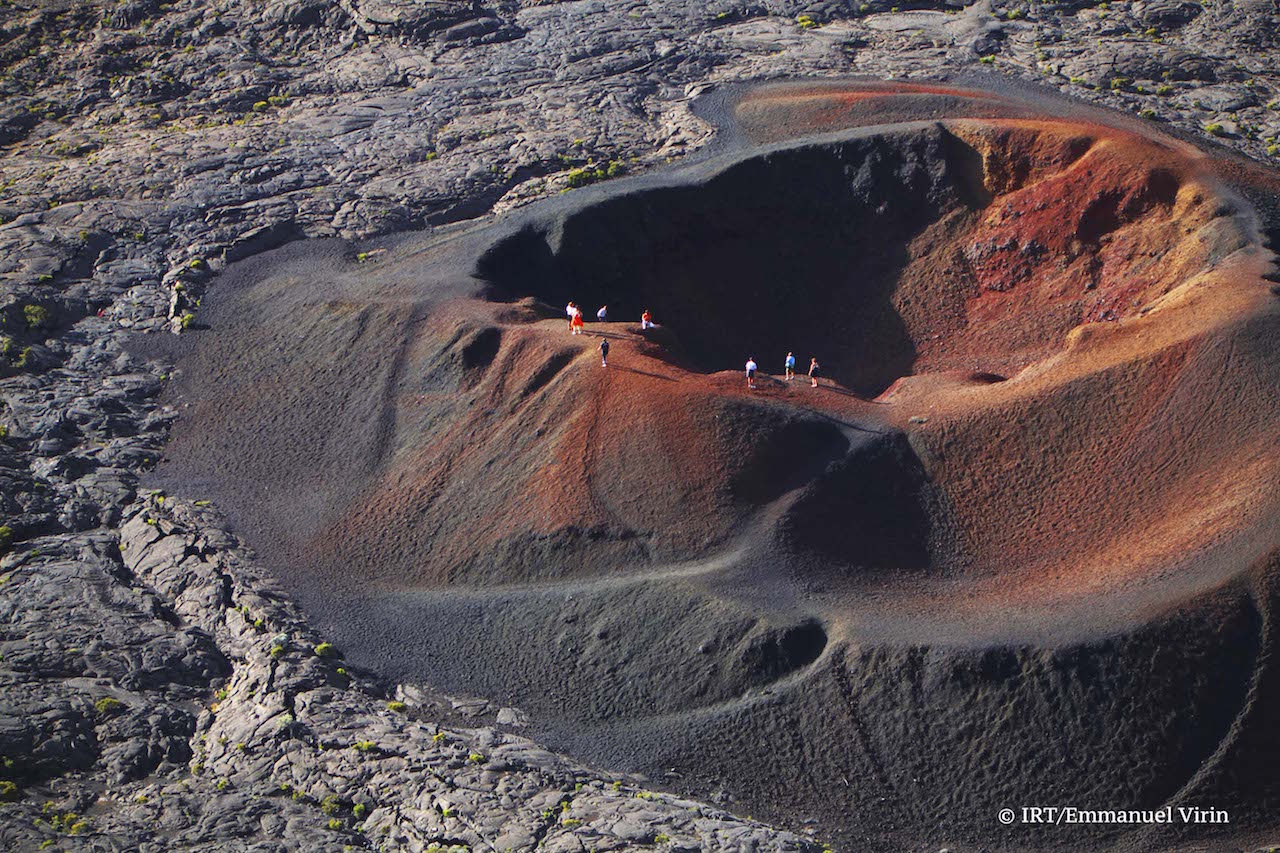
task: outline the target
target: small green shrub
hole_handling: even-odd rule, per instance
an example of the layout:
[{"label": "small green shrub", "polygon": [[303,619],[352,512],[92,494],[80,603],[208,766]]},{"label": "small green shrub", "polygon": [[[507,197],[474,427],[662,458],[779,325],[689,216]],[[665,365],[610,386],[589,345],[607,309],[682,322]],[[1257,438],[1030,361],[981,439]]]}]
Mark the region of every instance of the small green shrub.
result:
[{"label": "small green shrub", "polygon": [[218,781],[216,785],[216,789],[220,791],[225,790],[229,785],[229,781],[224,778]]},{"label": "small green shrub", "polygon": [[220,702],[225,701],[229,695],[229,691],[227,687],[222,687],[215,692],[215,699]]},{"label": "small green shrub", "polygon": [[284,656],[286,652],[285,646],[277,645],[273,645],[270,650],[270,657],[277,660]]},{"label": "small green shrub", "polygon": [[1162,84],[1156,88],[1155,93],[1161,96],[1167,96],[1173,93],[1174,87],[1168,84]]},{"label": "small green shrub", "polygon": [[565,828],[575,828],[582,825],[582,820],[575,818],[569,818],[561,821],[561,826]]},{"label": "small green shrub", "polygon": [[266,101],[258,101],[253,104],[252,109],[257,112],[265,111],[269,107],[269,103]]},{"label": "small green shrub", "polygon": [[666,844],[670,842],[670,837],[664,833],[658,833],[654,838],[654,844]]},{"label": "small green shrub", "polygon": [[19,789],[16,783],[8,780],[0,780],[0,800],[7,801],[15,800],[19,798]]},{"label": "small green shrub", "polygon": [[979,61],[983,64],[989,65],[993,65],[995,62],[995,57],[991,55],[982,56]]},{"label": "small green shrub", "polygon": [[344,827],[343,821],[338,818],[333,818],[328,821],[327,825],[330,830],[337,831],[341,831]]},{"label": "small green shrub", "polygon": [[607,179],[615,178],[625,173],[626,168],[624,163],[614,160],[602,167],[593,169],[578,167],[570,170],[567,175],[566,182],[570,188],[578,188]]},{"label": "small green shrub", "polygon": [[335,815],[339,813],[341,809],[341,803],[336,795],[329,795],[322,799],[321,804],[321,812],[327,815]]},{"label": "small green shrub", "polygon": [[1225,135],[1225,129],[1222,124],[1214,122],[1206,124],[1203,129],[1212,135],[1219,136]]},{"label": "small green shrub", "polygon": [[106,714],[120,709],[124,704],[113,697],[104,697],[97,700],[94,704],[96,711],[100,714]]},{"label": "small green shrub", "polygon": [[403,713],[407,710],[407,706],[403,701],[394,700],[387,703],[387,709],[397,713]]},{"label": "small green shrub", "polygon": [[74,823],[67,829],[70,834],[81,834],[88,831],[90,827],[89,821],[81,820]]},{"label": "small green shrub", "polygon": [[1128,88],[1131,81],[1126,77],[1115,77],[1110,80],[1110,89],[1114,91],[1120,91]]},{"label": "small green shrub", "polygon": [[368,808],[364,803],[356,803],[352,809],[352,813],[355,818],[360,819],[366,815]]},{"label": "small green shrub", "polygon": [[314,654],[319,657],[326,658],[333,658],[338,656],[338,651],[332,643],[326,641],[318,644],[314,647]]},{"label": "small green shrub", "polygon": [[24,317],[28,327],[34,329],[46,326],[49,320],[49,313],[44,307],[37,305],[25,305],[23,311]]},{"label": "small green shrub", "polygon": [[366,753],[375,750],[377,747],[376,743],[372,741],[357,741],[352,747],[358,751]]},{"label": "small green shrub", "polygon": [[189,311],[182,314],[180,320],[180,328],[184,331],[191,329],[194,325],[196,320],[196,315],[192,312]]},{"label": "small green shrub", "polygon": [[1145,108],[1139,112],[1139,116],[1144,119],[1153,120],[1156,118],[1156,114],[1154,110],[1149,108]]},{"label": "small green shrub", "polygon": [[802,14],[796,18],[797,25],[804,29],[811,29],[816,28],[820,25],[814,21],[812,17],[806,14]]},{"label": "small green shrub", "polygon": [[202,270],[205,266],[205,261],[201,258],[193,258],[188,263],[188,268],[195,270]]},{"label": "small green shrub", "polygon": [[485,762],[485,756],[477,752],[473,752],[469,754],[468,759],[470,761],[477,764]]}]

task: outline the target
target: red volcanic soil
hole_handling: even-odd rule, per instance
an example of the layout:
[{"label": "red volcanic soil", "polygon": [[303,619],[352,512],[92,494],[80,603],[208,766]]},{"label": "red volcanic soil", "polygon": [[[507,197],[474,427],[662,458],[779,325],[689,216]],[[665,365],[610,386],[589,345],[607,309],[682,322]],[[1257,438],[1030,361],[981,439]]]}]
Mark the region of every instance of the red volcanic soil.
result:
[{"label": "red volcanic soil", "polygon": [[[400,449],[386,473],[361,500],[360,512],[347,514],[307,547],[338,561],[381,565],[378,580],[417,585],[533,582],[621,567],[641,568],[652,561],[702,553],[724,542],[750,501],[761,502],[782,489],[745,483],[773,442],[806,437],[797,413],[756,412],[736,401],[739,380],[692,374],[666,363],[631,323],[592,324],[588,335],[569,336],[564,320],[506,322],[460,331],[461,321],[446,315],[421,327],[423,339],[458,342],[441,350],[466,362],[466,352],[487,339],[486,361],[462,369],[459,385],[441,394],[402,392],[395,403],[398,414],[416,434],[415,421],[444,421],[429,441]],[[607,337],[612,344],[610,368],[601,367],[598,342]],[[794,462],[810,475],[817,473],[800,458]]]},{"label": "red volcanic soil", "polygon": [[[979,203],[945,206],[908,241],[891,290],[849,274],[825,310],[846,312],[826,329],[806,321],[807,284],[786,284],[801,308],[735,297],[734,281],[707,282],[705,304],[691,297],[693,284],[659,261],[653,272],[634,271],[643,293],[669,310],[669,346],[646,340],[633,323],[591,324],[587,336],[573,337],[559,318],[534,322],[532,307],[505,314],[459,302],[422,320],[401,371],[411,377],[457,363],[457,378],[430,394],[401,389],[395,399],[397,450],[351,511],[304,545],[308,554],[368,571],[381,583],[417,585],[519,583],[620,572],[709,555],[768,514],[791,549],[808,550],[789,515],[826,512],[815,500],[841,507],[860,486],[823,471],[850,450],[850,429],[905,430],[930,474],[917,509],[931,549],[927,557],[866,556],[856,547],[820,549],[838,583],[855,586],[868,570],[926,569],[931,577],[1000,578],[1003,596],[1012,577],[1037,589],[1058,577],[1058,594],[1167,571],[1174,561],[1218,544],[1230,531],[1203,522],[1207,514],[1254,530],[1274,505],[1272,459],[1256,454],[1273,437],[1255,425],[1274,423],[1271,396],[1196,423],[1241,378],[1225,374],[1220,336],[1259,333],[1241,319],[1272,307],[1256,253],[1225,264],[1223,258],[1257,241],[1239,210],[1189,159],[1155,142],[1101,127],[1045,122],[963,120],[946,126],[981,170],[967,179]],[[751,394],[739,373],[716,372],[671,354],[723,342],[737,361],[754,354],[775,374],[785,353],[780,343],[750,350],[750,332],[771,322],[796,341],[801,374],[814,353],[837,378],[876,356],[888,315],[915,355],[908,374],[877,400],[766,380]],[[588,305],[632,299],[606,272],[576,269]],[[650,249],[591,239],[599,258],[650,254]],[[524,260],[491,275],[497,289],[518,294]],[[911,538],[890,517],[866,539]],[[1247,377],[1271,369],[1265,348],[1253,343],[1262,364],[1239,365]],[[598,365],[599,334],[613,342],[611,368]],[[561,265],[586,264],[565,236]],[[545,281],[529,279],[527,290],[560,303]],[[877,288],[881,306],[864,307]],[[854,348],[838,339],[849,328]],[[738,236],[724,238],[741,255]]]},{"label": "red volcanic soil", "polygon": [[854,85],[828,82],[768,84],[746,92],[734,106],[734,118],[741,129],[756,143],[770,143],[855,127],[919,120],[974,118],[1012,118],[1035,115],[1037,110],[1032,105],[978,89],[932,84],[865,82]]},{"label": "red volcanic soil", "polygon": [[[335,244],[296,247],[231,269],[183,359],[176,401],[185,404],[160,478],[169,486],[213,496],[355,658],[390,673],[511,700],[542,715],[553,741],[600,760],[650,771],[679,766],[693,791],[728,786],[758,814],[791,819],[779,797],[794,797],[849,841],[887,849],[965,838],[1023,850],[1040,837],[992,826],[994,807],[1039,802],[1148,807],[1199,793],[1263,815],[1280,793],[1253,758],[1280,753],[1264,722],[1280,711],[1280,682],[1270,668],[1272,584],[1280,546],[1280,303],[1271,290],[1273,215],[1244,197],[1274,199],[1273,182],[1128,122],[1070,107],[934,85],[798,84],[754,89],[735,104],[737,126],[754,144],[671,172],[577,192],[489,226],[404,241],[364,264]],[[621,319],[571,337],[561,307],[569,300]],[[752,355],[765,375],[748,391],[741,365]],[[823,364],[819,389],[803,376],[812,355]],[[799,377],[780,379],[786,352],[795,352]],[[648,308],[661,325],[642,333],[637,318]],[[1087,847],[1115,827],[1068,841]]]}]

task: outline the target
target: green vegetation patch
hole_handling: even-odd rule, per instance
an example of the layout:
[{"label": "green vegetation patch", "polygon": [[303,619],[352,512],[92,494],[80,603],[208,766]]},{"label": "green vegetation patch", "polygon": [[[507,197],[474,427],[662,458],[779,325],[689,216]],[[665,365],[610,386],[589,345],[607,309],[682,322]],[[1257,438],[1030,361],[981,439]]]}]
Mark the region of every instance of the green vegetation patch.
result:
[{"label": "green vegetation patch", "polygon": [[24,318],[29,328],[35,329],[46,327],[49,321],[49,313],[47,309],[39,305],[30,304],[23,307]]},{"label": "green vegetation patch", "polygon": [[572,188],[577,188],[608,179],[615,178],[625,174],[626,168],[622,162],[614,160],[604,166],[593,169],[589,168],[574,168],[569,171],[567,177],[567,185]]}]

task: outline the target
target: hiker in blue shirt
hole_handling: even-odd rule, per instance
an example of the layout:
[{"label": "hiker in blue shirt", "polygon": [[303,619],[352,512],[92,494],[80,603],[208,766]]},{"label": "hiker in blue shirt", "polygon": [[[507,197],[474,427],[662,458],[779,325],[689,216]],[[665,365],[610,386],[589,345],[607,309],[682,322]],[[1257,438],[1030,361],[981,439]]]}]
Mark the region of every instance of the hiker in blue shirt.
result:
[{"label": "hiker in blue shirt", "polygon": [[785,360],[785,380],[790,381],[793,379],[796,360],[793,353],[789,352]]}]

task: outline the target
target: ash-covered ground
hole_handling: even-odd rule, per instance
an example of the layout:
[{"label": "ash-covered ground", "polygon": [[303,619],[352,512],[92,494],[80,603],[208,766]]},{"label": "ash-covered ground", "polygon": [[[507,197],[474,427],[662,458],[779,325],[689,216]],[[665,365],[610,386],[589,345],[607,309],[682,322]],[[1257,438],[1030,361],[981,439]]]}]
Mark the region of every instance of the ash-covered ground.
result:
[{"label": "ash-covered ground", "polygon": [[[1275,216],[1277,8],[1271,3],[1122,3],[889,7],[867,4],[133,3],[9,3],[0,9],[0,226],[3,519],[0,523],[0,838],[9,849],[631,848],[790,849],[1258,846],[1274,833],[1275,691],[1270,665],[1275,496],[1274,303],[1266,280]],[[1180,804],[1228,808],[1232,824],[1160,828],[1002,826],[996,808],[1039,803],[1098,809]],[[772,374],[779,348],[821,355],[825,388],[763,380],[751,396],[734,370],[751,353]],[[556,314],[565,299],[611,301],[609,374]],[[1131,114],[1127,120],[1038,96],[1020,80]],[[646,306],[660,313],[657,334],[639,336],[632,320]],[[592,771],[519,737],[520,730],[600,768]],[[824,83],[853,74],[883,81],[869,89]]]}]

